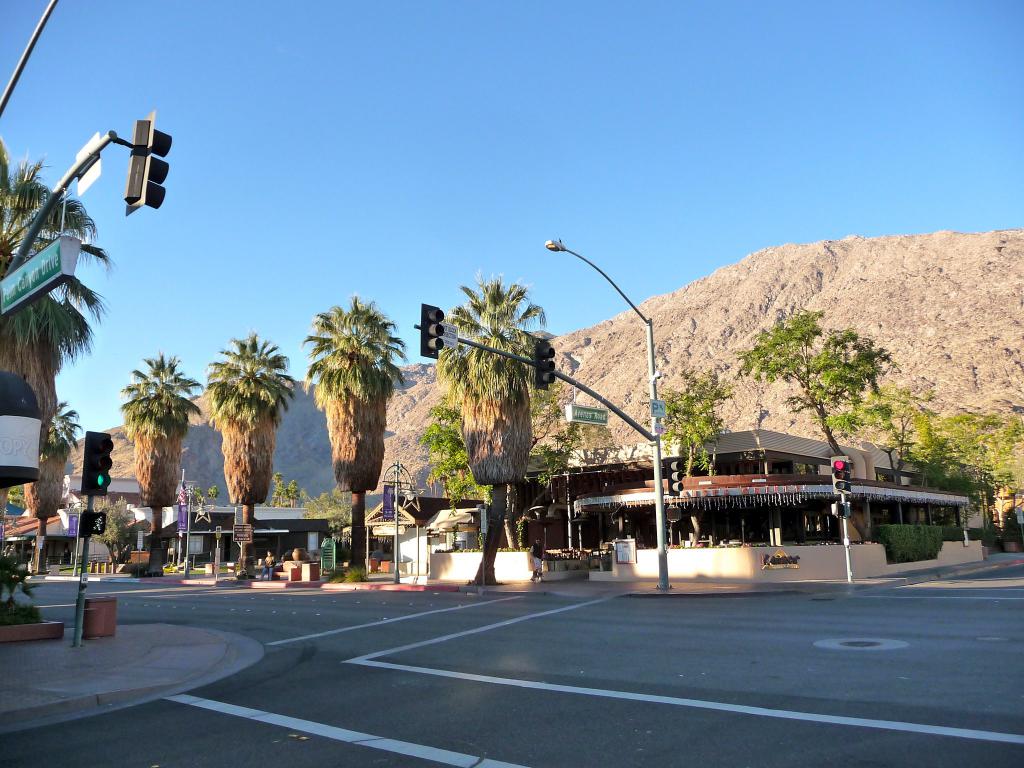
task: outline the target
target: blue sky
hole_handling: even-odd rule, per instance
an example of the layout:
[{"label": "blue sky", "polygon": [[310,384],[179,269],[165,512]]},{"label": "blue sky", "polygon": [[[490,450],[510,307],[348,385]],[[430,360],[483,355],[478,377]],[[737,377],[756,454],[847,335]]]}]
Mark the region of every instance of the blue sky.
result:
[{"label": "blue sky", "polygon": [[[131,2],[63,0],[58,6],[0,123],[0,134],[14,157],[45,158],[54,183],[92,133],[112,129],[129,136],[134,120],[157,108],[158,126],[174,136],[165,205],[123,216],[126,153],[115,146],[104,155],[103,176],[83,198],[117,267],[108,274],[88,268],[83,276],[110,304],[91,353],[62,373],[58,387],[90,430],[121,424],[118,392],[145,355],[176,353],[197,379],[230,338],[255,330],[282,346],[299,378],[306,372],[301,344],[314,314],[357,293],[378,303],[399,325],[414,363],[419,302],[451,306],[478,272],[527,282],[556,334],[592,324],[623,310],[621,299],[582,263],[544,251],[544,240],[557,236],[604,267],[636,301],[670,291],[763,247],[787,242],[940,230],[978,231],[1021,226],[1024,167],[1024,4],[1017,2],[740,3],[712,2]],[[6,82],[46,0],[6,3],[0,28],[0,79]]]}]

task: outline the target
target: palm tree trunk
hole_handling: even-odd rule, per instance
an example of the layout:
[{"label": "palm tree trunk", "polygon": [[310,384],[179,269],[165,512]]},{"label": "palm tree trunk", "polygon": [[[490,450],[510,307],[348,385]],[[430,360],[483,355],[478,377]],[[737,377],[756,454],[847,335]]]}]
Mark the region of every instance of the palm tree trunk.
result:
[{"label": "palm tree trunk", "polygon": [[33,556],[33,572],[42,573],[45,569],[45,559],[42,555],[42,550],[38,545],[45,542],[46,520],[57,513],[62,499],[65,461],[57,459],[46,459],[39,464],[40,475],[39,480],[26,486],[26,503],[39,521],[36,546]]},{"label": "palm tree trunk", "polygon": [[352,504],[351,521],[352,539],[351,544],[350,567],[365,567],[367,548],[367,542],[365,522],[365,491],[352,491]]},{"label": "palm tree trunk", "polygon": [[[160,536],[162,529],[162,525],[163,507],[151,507],[152,517],[152,524],[149,545],[150,549],[147,570],[147,575],[152,576],[163,576],[163,550],[160,543]],[[186,558],[188,549],[188,542],[185,543]]]},{"label": "palm tree trunk", "polygon": [[492,486],[492,501],[482,514],[487,514],[488,526],[487,535],[484,541],[483,551],[480,565],[472,584],[483,585],[486,577],[486,584],[492,585],[496,584],[495,571],[495,560],[501,537],[502,529],[500,523],[505,516],[507,503],[507,485],[502,484]]}]

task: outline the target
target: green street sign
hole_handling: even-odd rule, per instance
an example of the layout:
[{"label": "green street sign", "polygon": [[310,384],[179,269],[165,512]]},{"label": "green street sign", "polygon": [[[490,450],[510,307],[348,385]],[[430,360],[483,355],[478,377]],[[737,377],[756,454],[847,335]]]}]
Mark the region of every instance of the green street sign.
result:
[{"label": "green street sign", "polygon": [[571,403],[565,406],[565,416],[567,421],[589,424],[603,425],[607,425],[609,411],[604,408],[577,405]]},{"label": "green street sign", "polygon": [[56,288],[74,276],[81,245],[81,241],[76,238],[68,236],[61,236],[32,257],[18,268],[0,280],[0,314],[9,314],[29,306],[32,302]]}]

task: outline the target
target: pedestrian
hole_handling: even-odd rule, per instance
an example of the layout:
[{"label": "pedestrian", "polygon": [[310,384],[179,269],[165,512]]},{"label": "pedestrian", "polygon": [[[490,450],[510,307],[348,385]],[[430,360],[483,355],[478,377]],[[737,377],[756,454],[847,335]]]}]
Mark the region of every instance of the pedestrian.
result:
[{"label": "pedestrian", "polygon": [[275,562],[275,558],[271,552],[267,550],[267,554],[263,561],[263,565],[261,575],[261,579],[265,578],[267,580],[273,580],[273,574]]},{"label": "pedestrian", "polygon": [[536,539],[531,548],[531,556],[533,569],[533,573],[531,578],[531,582],[537,582],[542,581],[542,564],[543,550],[540,539]]}]

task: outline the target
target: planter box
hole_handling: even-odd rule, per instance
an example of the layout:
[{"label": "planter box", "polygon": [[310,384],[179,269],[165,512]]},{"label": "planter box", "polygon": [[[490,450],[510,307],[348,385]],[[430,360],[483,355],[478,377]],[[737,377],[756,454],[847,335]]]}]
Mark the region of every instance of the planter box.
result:
[{"label": "planter box", "polygon": [[62,639],[64,634],[64,622],[44,621],[40,623],[0,626],[0,643],[7,642],[18,642],[34,640]]},{"label": "planter box", "polygon": [[1012,541],[1002,541],[1003,552],[1009,552],[1018,553],[1022,551],[1022,546],[1020,542]]}]

